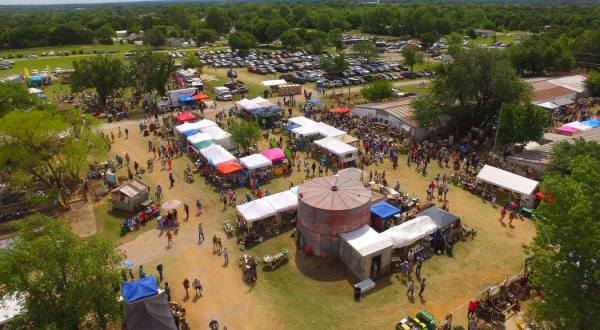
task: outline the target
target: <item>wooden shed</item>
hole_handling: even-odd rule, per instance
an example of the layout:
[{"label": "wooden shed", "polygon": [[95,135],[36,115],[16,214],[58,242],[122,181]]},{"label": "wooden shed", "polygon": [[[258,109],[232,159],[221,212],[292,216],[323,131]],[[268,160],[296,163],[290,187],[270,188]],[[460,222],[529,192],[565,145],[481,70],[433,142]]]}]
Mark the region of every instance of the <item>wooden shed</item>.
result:
[{"label": "wooden shed", "polygon": [[133,212],[145,204],[150,198],[150,187],[140,180],[135,179],[122,184],[111,192],[112,202],[112,210],[118,209]]}]

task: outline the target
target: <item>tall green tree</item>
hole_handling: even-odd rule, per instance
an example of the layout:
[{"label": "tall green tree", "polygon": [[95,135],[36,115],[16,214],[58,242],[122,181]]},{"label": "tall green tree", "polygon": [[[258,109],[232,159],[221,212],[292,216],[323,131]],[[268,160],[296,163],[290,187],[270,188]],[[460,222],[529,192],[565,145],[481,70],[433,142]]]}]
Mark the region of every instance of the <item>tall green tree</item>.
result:
[{"label": "tall green tree", "polygon": [[334,28],[336,29],[333,29],[327,33],[327,39],[330,45],[334,47],[339,54],[345,47],[346,46],[344,42],[343,37],[342,30],[338,28]]},{"label": "tall green tree", "polygon": [[383,101],[389,99],[396,97],[395,96],[391,82],[387,80],[379,80],[367,85],[361,89],[361,95],[366,99],[373,102],[378,101]]},{"label": "tall green tree", "polygon": [[226,12],[221,8],[214,6],[210,6],[206,13],[205,23],[207,27],[216,31],[221,34],[225,34],[230,32],[231,26],[231,21]]},{"label": "tall green tree", "polygon": [[81,171],[86,163],[91,160],[99,159],[104,156],[107,149],[106,143],[102,136],[96,132],[94,119],[75,111],[60,112],[55,109],[44,109],[29,112],[13,111],[0,118],[0,165],[4,176],[9,178],[9,183],[13,189],[20,189],[30,186],[35,182],[39,183],[52,195],[56,197],[58,203],[64,204],[68,193],[65,189],[71,187],[80,182]]},{"label": "tall green tree", "polygon": [[197,45],[204,45],[202,44],[213,42],[218,39],[218,34],[216,30],[205,28],[201,28],[203,29],[198,29],[195,40],[196,40]]},{"label": "tall green tree", "polygon": [[404,59],[404,63],[409,67],[412,73],[415,65],[423,62],[423,57],[422,53],[418,52],[414,46],[404,46],[402,49],[402,54]]},{"label": "tall green tree", "polygon": [[145,31],[144,32],[144,38],[143,40],[145,45],[148,45],[154,47],[152,48],[157,48],[165,45],[166,43],[167,36],[165,32],[161,29],[156,28],[152,28],[152,29]]},{"label": "tall green tree", "polygon": [[[464,132],[472,127],[479,127],[485,129],[491,129],[497,121],[499,110],[504,103],[510,103],[523,104],[529,101],[531,87],[518,76],[505,55],[493,50],[478,48],[474,48],[457,53],[453,62],[438,65],[430,89],[429,96],[438,109],[434,112],[440,114],[449,120],[449,124]],[[426,111],[432,111],[431,107],[415,108],[415,112]],[[433,117],[426,114],[416,114],[416,117],[429,118]]]},{"label": "tall green tree", "polygon": [[280,38],[282,45],[286,48],[291,50],[295,50],[302,45],[302,40],[294,29],[289,29],[281,34]]},{"label": "tall green tree", "polygon": [[137,94],[146,93],[151,93],[156,92],[161,95],[166,95],[166,86],[168,82],[173,76],[176,70],[174,59],[165,53],[153,52],[149,50],[141,50],[134,53],[129,64],[129,73],[135,90]]},{"label": "tall green tree", "polygon": [[[542,203],[536,210],[536,234],[529,248],[533,255],[531,284],[544,295],[542,299],[532,299],[529,314],[543,329],[587,329],[600,323],[600,282],[600,241],[597,236],[600,231],[600,210],[597,206],[597,202],[600,197],[600,148],[597,143],[577,141],[573,145],[566,142],[558,143],[552,153],[552,162],[556,161],[565,166],[562,171],[554,171],[551,167],[545,173],[541,189],[546,195],[552,195],[551,200]],[[595,150],[593,154],[584,154],[563,151],[571,149]]]},{"label": "tall green tree", "polygon": [[255,144],[259,141],[262,136],[262,132],[258,125],[255,122],[242,121],[238,122],[233,122],[230,128],[230,131],[233,144],[234,143],[241,149],[246,151]]},{"label": "tall green tree", "polygon": [[585,87],[586,87],[591,95],[596,97],[600,96],[600,72],[598,71],[592,71],[584,82]]},{"label": "tall green tree", "polygon": [[242,54],[246,54],[251,48],[256,46],[256,40],[253,35],[247,32],[234,32],[229,35],[228,40],[229,45],[232,49],[237,50]]},{"label": "tall green tree", "polygon": [[19,224],[18,238],[12,241],[9,247],[0,250],[0,284],[3,288],[0,292],[0,296],[18,295],[24,300],[23,321],[24,328],[49,329],[57,329],[106,328],[110,323],[119,321],[121,317],[121,307],[117,299],[117,291],[120,281],[119,269],[121,265],[122,255],[117,249],[115,243],[97,235],[81,240],[73,233],[70,226],[65,220],[52,218],[40,215],[33,215]]},{"label": "tall green tree", "polygon": [[113,44],[113,39],[112,39],[115,35],[115,31],[113,27],[109,24],[105,24],[100,27],[94,31],[95,36],[101,44]]},{"label": "tall green tree", "polygon": [[359,56],[365,58],[369,60],[376,58],[379,56],[379,51],[375,44],[373,42],[367,41],[363,41],[358,43],[357,43],[352,46],[352,51]]},{"label": "tall green tree", "polygon": [[198,70],[198,72],[202,72],[203,65],[199,58],[194,54],[192,53],[188,53],[183,59],[183,60],[182,64],[184,68],[190,68]]},{"label": "tall green tree", "polygon": [[0,83],[0,117],[7,113],[17,110],[24,111],[30,110],[41,105],[40,99],[36,96],[29,93],[27,89],[23,84],[5,83]]},{"label": "tall green tree", "polygon": [[98,96],[99,102],[102,107],[106,106],[107,100],[117,92],[128,85],[128,78],[126,74],[125,67],[122,61],[116,57],[104,55],[98,55],[91,58],[73,62],[74,71],[71,76],[71,89],[75,92],[80,92],[87,89],[94,89]]},{"label": "tall green tree", "polygon": [[325,71],[329,75],[333,77],[339,77],[344,71],[348,69],[349,65],[344,55],[337,55],[332,58],[327,56],[322,56],[320,60],[320,65],[321,69]]},{"label": "tall green tree", "polygon": [[551,121],[546,111],[537,106],[530,103],[526,103],[522,105],[510,104],[503,104],[500,110],[498,132],[498,142],[502,144],[524,144],[531,141],[537,141],[541,139],[546,128],[550,127]]}]

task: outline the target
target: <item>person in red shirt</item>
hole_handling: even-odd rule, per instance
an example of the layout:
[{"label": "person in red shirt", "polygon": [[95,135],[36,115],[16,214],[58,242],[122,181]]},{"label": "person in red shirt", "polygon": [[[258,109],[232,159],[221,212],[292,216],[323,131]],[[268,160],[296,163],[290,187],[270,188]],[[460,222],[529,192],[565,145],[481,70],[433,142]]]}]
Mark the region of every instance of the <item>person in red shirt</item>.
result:
[{"label": "person in red shirt", "polygon": [[478,308],[478,304],[477,300],[471,300],[469,303],[468,308],[468,312],[467,317],[470,318],[471,316],[475,316]]},{"label": "person in red shirt", "polygon": [[503,220],[506,215],[506,211],[507,212],[505,207],[503,206],[500,211],[500,215],[499,222],[502,223],[503,223]]},{"label": "person in red shirt", "polygon": [[173,243],[173,236],[171,232],[167,230],[166,237],[168,241],[168,247],[170,247]]}]

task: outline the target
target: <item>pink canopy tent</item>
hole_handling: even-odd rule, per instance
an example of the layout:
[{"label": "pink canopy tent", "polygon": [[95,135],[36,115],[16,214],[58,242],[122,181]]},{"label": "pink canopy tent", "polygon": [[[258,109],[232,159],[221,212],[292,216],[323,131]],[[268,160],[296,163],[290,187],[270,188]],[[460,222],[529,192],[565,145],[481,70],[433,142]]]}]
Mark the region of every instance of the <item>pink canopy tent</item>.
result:
[{"label": "pink canopy tent", "polygon": [[564,125],[557,129],[557,133],[562,134],[568,135],[572,135],[574,133],[579,131],[579,129],[570,126]]},{"label": "pink canopy tent", "polygon": [[273,162],[278,161],[285,159],[285,155],[283,151],[279,148],[272,148],[274,149],[265,150],[260,153]]},{"label": "pink canopy tent", "polygon": [[183,112],[175,118],[179,122],[186,122],[193,121],[197,119],[194,115],[189,112]]}]

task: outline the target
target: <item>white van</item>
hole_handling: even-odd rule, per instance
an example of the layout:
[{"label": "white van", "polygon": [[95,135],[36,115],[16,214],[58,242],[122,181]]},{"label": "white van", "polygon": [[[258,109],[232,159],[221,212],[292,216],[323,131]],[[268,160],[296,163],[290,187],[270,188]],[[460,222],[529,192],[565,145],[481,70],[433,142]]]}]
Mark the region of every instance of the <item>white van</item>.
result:
[{"label": "white van", "polygon": [[232,96],[230,89],[226,87],[222,86],[219,87],[215,87],[214,86],[213,91],[217,100],[226,101],[230,101],[233,99]]}]

